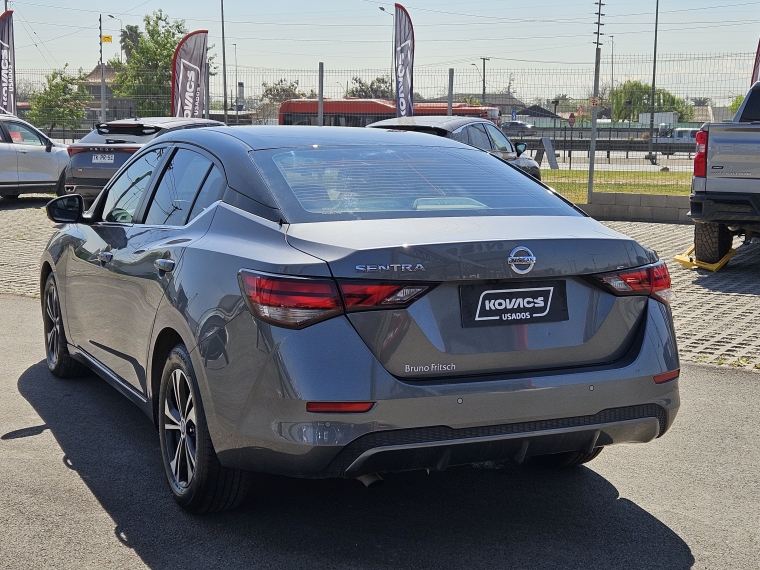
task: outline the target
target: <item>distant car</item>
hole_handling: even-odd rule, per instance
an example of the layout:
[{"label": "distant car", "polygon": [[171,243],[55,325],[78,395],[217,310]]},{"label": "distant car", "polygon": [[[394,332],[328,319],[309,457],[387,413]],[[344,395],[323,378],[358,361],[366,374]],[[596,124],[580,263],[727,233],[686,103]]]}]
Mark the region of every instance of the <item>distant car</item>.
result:
[{"label": "distant car", "polygon": [[55,192],[60,196],[63,192],[63,173],[69,158],[66,152],[66,145],[55,142],[27,122],[23,121],[12,115],[0,115],[0,195],[4,198],[16,198],[23,193],[46,193]]},{"label": "distant car", "polygon": [[523,137],[527,135],[532,135],[535,128],[533,125],[520,121],[506,121],[501,124],[503,134],[508,136],[519,137]]},{"label": "distant car", "polygon": [[525,148],[524,144],[514,145],[492,122],[485,119],[469,117],[437,116],[419,116],[413,117],[387,119],[370,124],[367,128],[382,128],[398,130],[407,130],[444,136],[483,150],[504,160],[523,170],[535,178],[541,180],[540,168],[538,163],[530,157],[523,155]]},{"label": "distant car", "polygon": [[117,120],[98,124],[96,128],[77,142],[68,147],[70,161],[65,171],[64,192],[70,194],[79,194],[89,201],[94,200],[116,171],[137,151],[145,144],[164,133],[175,130],[208,126],[219,126],[224,124],[218,121],[205,119],[193,119],[170,117],[154,117]]}]

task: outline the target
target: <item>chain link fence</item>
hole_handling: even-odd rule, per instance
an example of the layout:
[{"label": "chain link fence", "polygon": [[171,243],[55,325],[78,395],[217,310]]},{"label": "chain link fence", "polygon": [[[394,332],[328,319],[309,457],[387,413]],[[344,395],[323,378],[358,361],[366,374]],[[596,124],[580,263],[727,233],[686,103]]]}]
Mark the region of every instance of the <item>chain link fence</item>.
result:
[{"label": "chain link fence", "polygon": [[[658,56],[654,118],[651,114],[652,55],[633,55],[602,58],[595,163],[595,191],[670,194],[689,194],[695,131],[705,122],[730,120],[738,97],[745,95],[754,59],[752,52],[715,54],[666,54]],[[481,64],[454,69],[452,94],[456,113],[484,116],[500,124],[512,142],[526,142],[529,154],[541,163],[543,180],[577,203],[586,201],[594,67],[589,64],[570,65],[545,63],[529,69],[486,67],[484,79]],[[228,67],[226,98],[220,69],[210,77],[210,117],[224,120],[231,124],[316,124],[316,101],[306,102],[286,113],[282,104],[285,100],[316,99],[319,81],[318,67],[309,70]],[[324,76],[324,125],[360,126],[395,115],[389,69],[331,69],[326,61]],[[106,70],[106,119],[169,115],[170,93],[168,74],[142,74],[134,84],[120,86],[112,71]],[[419,65],[414,72],[415,107],[445,115],[449,89],[449,69]],[[97,67],[82,84],[90,96],[85,117],[75,126],[36,125],[56,138],[75,141],[100,121],[100,71]],[[21,70],[17,71],[19,115],[25,117],[35,96],[45,88],[45,77],[51,70]],[[372,106],[367,99],[378,99]]]}]

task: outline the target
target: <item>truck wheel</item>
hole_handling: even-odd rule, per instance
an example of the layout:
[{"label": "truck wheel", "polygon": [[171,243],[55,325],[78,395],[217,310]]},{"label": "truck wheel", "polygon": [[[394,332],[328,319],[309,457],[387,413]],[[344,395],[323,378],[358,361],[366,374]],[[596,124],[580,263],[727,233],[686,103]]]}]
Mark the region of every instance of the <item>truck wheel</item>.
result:
[{"label": "truck wheel", "polygon": [[695,236],[694,238],[696,259],[705,263],[717,263],[727,254],[731,247],[732,243],[732,234],[725,224],[714,223],[697,223],[695,226]]}]

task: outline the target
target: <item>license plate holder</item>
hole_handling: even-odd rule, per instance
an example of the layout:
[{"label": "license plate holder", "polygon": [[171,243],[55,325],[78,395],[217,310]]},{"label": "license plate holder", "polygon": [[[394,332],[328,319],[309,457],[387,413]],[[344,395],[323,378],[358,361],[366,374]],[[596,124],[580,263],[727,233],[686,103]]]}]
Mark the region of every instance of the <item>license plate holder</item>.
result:
[{"label": "license plate holder", "polygon": [[114,154],[92,154],[92,164],[114,164]]},{"label": "license plate holder", "polygon": [[567,301],[566,282],[562,280],[551,280],[549,281],[538,281],[467,285],[460,285],[460,296],[461,320],[463,328],[471,328],[485,326],[500,326],[564,321],[569,320]]}]

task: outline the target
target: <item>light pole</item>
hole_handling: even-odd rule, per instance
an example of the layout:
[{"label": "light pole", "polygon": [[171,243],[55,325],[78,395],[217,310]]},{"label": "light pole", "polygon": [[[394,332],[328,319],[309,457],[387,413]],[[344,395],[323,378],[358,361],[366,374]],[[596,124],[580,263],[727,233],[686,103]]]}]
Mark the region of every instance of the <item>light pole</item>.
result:
[{"label": "light pole", "polygon": [[395,77],[396,73],[395,64],[395,14],[388,12],[382,5],[378,8],[383,12],[387,14],[391,17],[393,21],[392,26],[392,40],[391,45],[392,51],[391,64],[390,87],[390,95],[392,99],[395,83]]},{"label": "light pole", "polygon": [[107,120],[106,115],[105,90],[105,69],[103,61],[103,40],[102,15],[99,15],[100,45],[100,57],[101,79],[101,105],[100,118],[101,122],[105,122]]},{"label": "light pole", "polygon": [[225,37],[224,24],[224,7],[223,0],[220,0],[221,6],[221,23],[222,41],[223,73],[223,111],[224,123],[227,124],[228,119],[227,102],[226,63]]},{"label": "light pole", "polygon": [[120,23],[120,36],[119,40],[120,48],[120,62],[123,63],[122,53],[123,53],[122,38],[124,31],[122,20],[110,14],[107,14],[109,18],[118,20]]},{"label": "light pole", "polygon": [[236,49],[236,43],[233,43],[234,49],[235,73],[235,86],[236,90],[235,95],[236,123],[239,123],[239,96],[238,75],[238,71]]},{"label": "light pole", "polygon": [[656,164],[656,157],[653,152],[654,117],[655,112],[656,80],[656,69],[657,47],[658,26],[659,8],[659,0],[656,0],[656,7],[655,23],[654,38],[653,71],[652,87],[650,101],[650,116],[649,139],[648,148],[649,146],[649,152],[647,157],[652,164]]}]

